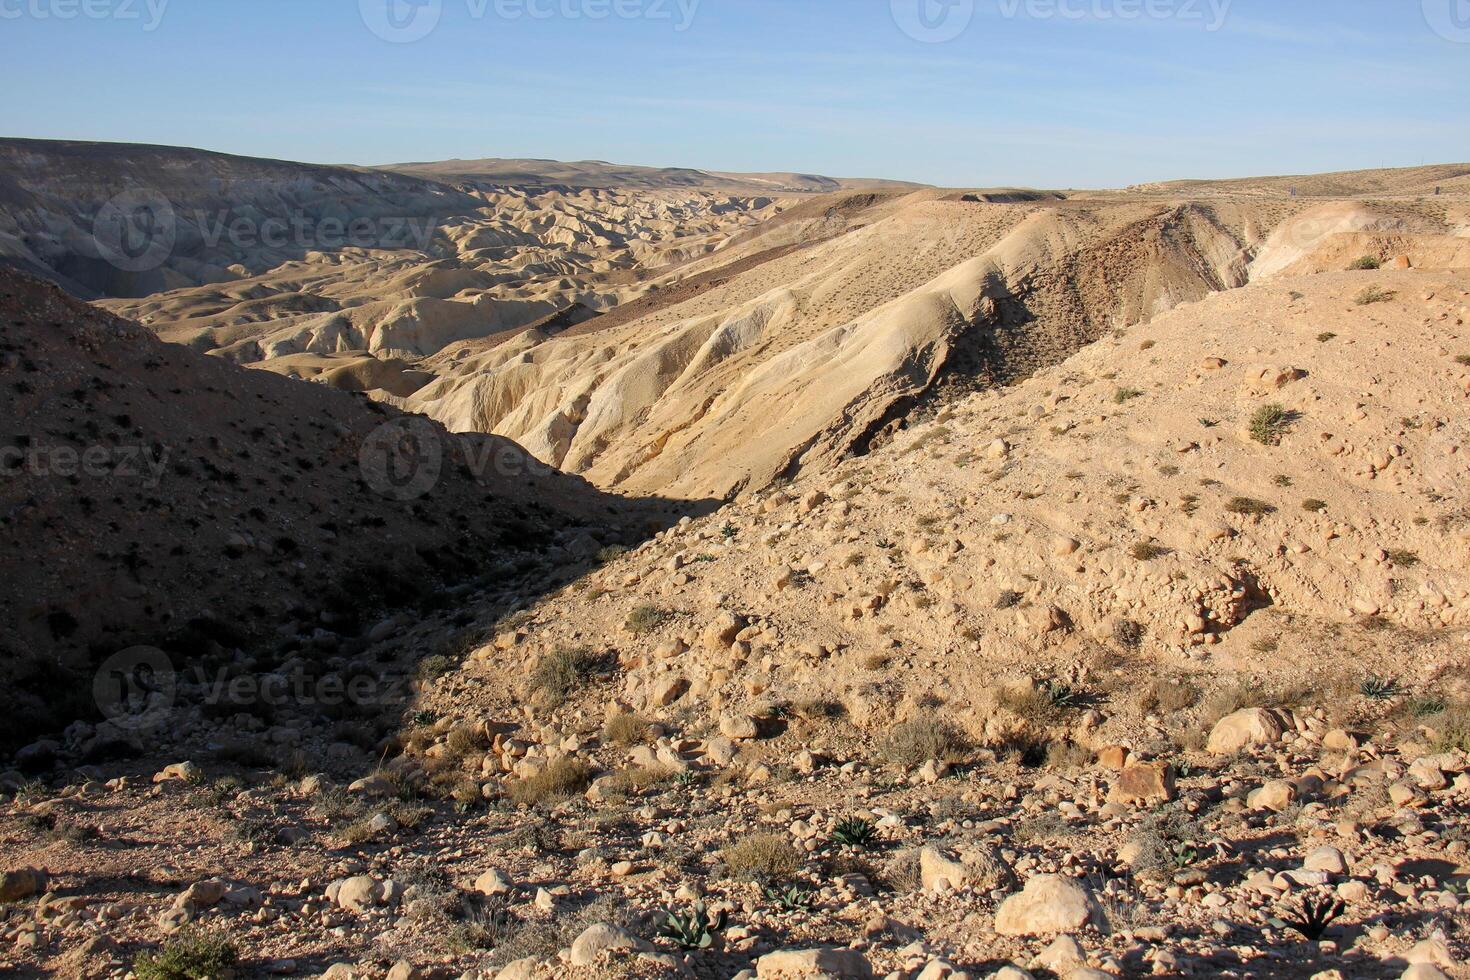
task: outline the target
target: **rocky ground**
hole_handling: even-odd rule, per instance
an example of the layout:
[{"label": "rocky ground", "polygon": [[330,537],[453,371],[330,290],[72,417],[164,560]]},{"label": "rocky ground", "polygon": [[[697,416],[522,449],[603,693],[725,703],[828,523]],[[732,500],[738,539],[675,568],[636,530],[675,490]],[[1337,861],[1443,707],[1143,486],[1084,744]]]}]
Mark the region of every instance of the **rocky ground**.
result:
[{"label": "rocky ground", "polygon": [[[571,582],[538,599],[512,589],[459,593],[443,609],[382,620],[333,658],[237,656],[100,724],[78,723],[5,774],[0,967],[26,974],[165,977],[221,972],[377,977],[1103,977],[1108,976],[1465,977],[1470,947],[1466,813],[1470,806],[1470,515],[1464,507],[1470,363],[1465,276],[1400,269],[1301,276],[1212,296],[1101,341],[1012,388],[966,395],[864,456],[685,521],[630,551],[610,547],[564,569]],[[403,676],[399,694],[338,706],[353,678]],[[94,745],[132,742],[134,758],[86,761]]]}]

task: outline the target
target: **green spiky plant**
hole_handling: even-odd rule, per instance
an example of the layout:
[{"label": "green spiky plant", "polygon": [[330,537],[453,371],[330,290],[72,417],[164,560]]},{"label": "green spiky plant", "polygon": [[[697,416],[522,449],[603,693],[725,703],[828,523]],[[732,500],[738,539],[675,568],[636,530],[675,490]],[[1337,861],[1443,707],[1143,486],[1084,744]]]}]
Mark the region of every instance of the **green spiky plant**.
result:
[{"label": "green spiky plant", "polygon": [[1374,675],[1364,680],[1360,686],[1360,693],[1366,698],[1373,701],[1388,701],[1401,696],[1404,692],[1396,679]]},{"label": "green spiky plant", "polygon": [[841,821],[835,826],[831,836],[832,840],[839,845],[866,848],[874,842],[877,834],[877,828],[875,824],[868,820],[856,817],[850,817]]},{"label": "green spiky plant", "polygon": [[1282,917],[1282,921],[1289,927],[1310,941],[1315,942],[1321,940],[1330,926],[1346,909],[1343,901],[1332,896],[1324,895],[1317,897],[1304,896],[1299,902],[1296,909]]},{"label": "green spiky plant", "polygon": [[781,911],[786,912],[808,911],[813,907],[815,899],[814,893],[809,889],[797,884],[791,884],[783,888],[768,885],[764,890],[765,897]]},{"label": "green spiky plant", "polygon": [[727,921],[726,913],[722,910],[711,915],[703,902],[694,904],[687,914],[668,910],[666,920],[659,930],[659,936],[669,939],[686,951],[708,949],[713,945],[716,935],[725,928]]}]

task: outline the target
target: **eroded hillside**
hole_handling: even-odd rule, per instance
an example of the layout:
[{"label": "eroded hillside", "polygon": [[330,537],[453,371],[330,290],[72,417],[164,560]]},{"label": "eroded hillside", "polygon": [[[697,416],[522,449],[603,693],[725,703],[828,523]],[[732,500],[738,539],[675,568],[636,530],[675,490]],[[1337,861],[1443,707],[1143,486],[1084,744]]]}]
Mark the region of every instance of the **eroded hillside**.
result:
[{"label": "eroded hillside", "polygon": [[98,661],[137,644],[155,644],[192,662],[225,650],[294,650],[326,657],[350,650],[360,631],[386,610],[415,607],[454,585],[535,590],[573,550],[587,553],[642,532],[661,516],[655,506],[632,511],[575,479],[552,472],[501,437],[451,437],[437,426],[345,393],[254,372],[158,340],[146,329],[71,299],[49,285],[7,271],[0,274],[0,415],[5,421],[0,498],[0,605],[8,625],[0,671],[11,697],[0,734],[4,744],[94,710],[88,688],[73,677],[89,678]]}]

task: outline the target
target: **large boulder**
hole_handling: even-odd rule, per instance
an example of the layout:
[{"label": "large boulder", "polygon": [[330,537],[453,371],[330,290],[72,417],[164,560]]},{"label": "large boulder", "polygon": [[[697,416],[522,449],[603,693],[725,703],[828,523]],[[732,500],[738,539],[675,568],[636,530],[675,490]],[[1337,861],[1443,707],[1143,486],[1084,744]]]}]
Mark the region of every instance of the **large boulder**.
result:
[{"label": "large boulder", "polygon": [[1126,765],[1114,780],[1109,801],[1121,804],[1151,804],[1172,801],[1177,796],[1175,770],[1171,765],[1164,763],[1137,763]]},{"label": "large boulder", "polygon": [[970,887],[983,891],[1014,887],[1015,877],[1010,867],[996,849],[983,845],[969,845],[957,852],[930,846],[922,848],[919,855],[922,888],[930,892],[946,881],[951,889]]},{"label": "large boulder", "polygon": [[610,923],[600,922],[589,926],[578,935],[571,947],[571,963],[575,966],[594,966],[607,956],[620,953],[626,954],[649,948],[646,943],[619,927]]},{"label": "large boulder", "polygon": [[13,902],[22,900],[45,890],[47,882],[47,873],[40,869],[22,868],[0,873],[0,902]]},{"label": "large boulder", "polygon": [[1207,745],[1207,750],[1214,754],[1225,755],[1234,754],[1250,746],[1275,744],[1284,734],[1285,726],[1274,713],[1260,708],[1248,708],[1236,712],[1220,720],[1212,729]]},{"label": "large boulder", "polygon": [[871,966],[861,953],[850,949],[814,949],[810,950],[782,950],[759,957],[756,966],[758,980],[870,980],[873,975]]},{"label": "large boulder", "polygon": [[1072,879],[1056,875],[1040,875],[1029,879],[1021,892],[1006,899],[996,913],[995,930],[1002,935],[1052,935],[1076,932],[1090,925],[1107,932],[1108,926],[1103,909],[1086,886]]}]

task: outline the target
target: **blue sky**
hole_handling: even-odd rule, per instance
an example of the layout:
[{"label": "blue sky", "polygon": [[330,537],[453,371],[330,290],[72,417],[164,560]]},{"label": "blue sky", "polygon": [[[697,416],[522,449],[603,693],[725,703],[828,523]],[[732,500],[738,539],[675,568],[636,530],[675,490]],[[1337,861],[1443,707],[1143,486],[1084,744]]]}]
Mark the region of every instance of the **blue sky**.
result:
[{"label": "blue sky", "polygon": [[[527,156],[740,170],[779,170],[904,178],[948,185],[1114,186],[1155,179],[1304,172],[1470,160],[1470,0],[916,0],[0,0],[0,135],[191,145],[247,155],[361,164],[490,156]],[[402,25],[401,37],[433,24],[426,37],[410,42],[384,41],[367,25]]]}]

